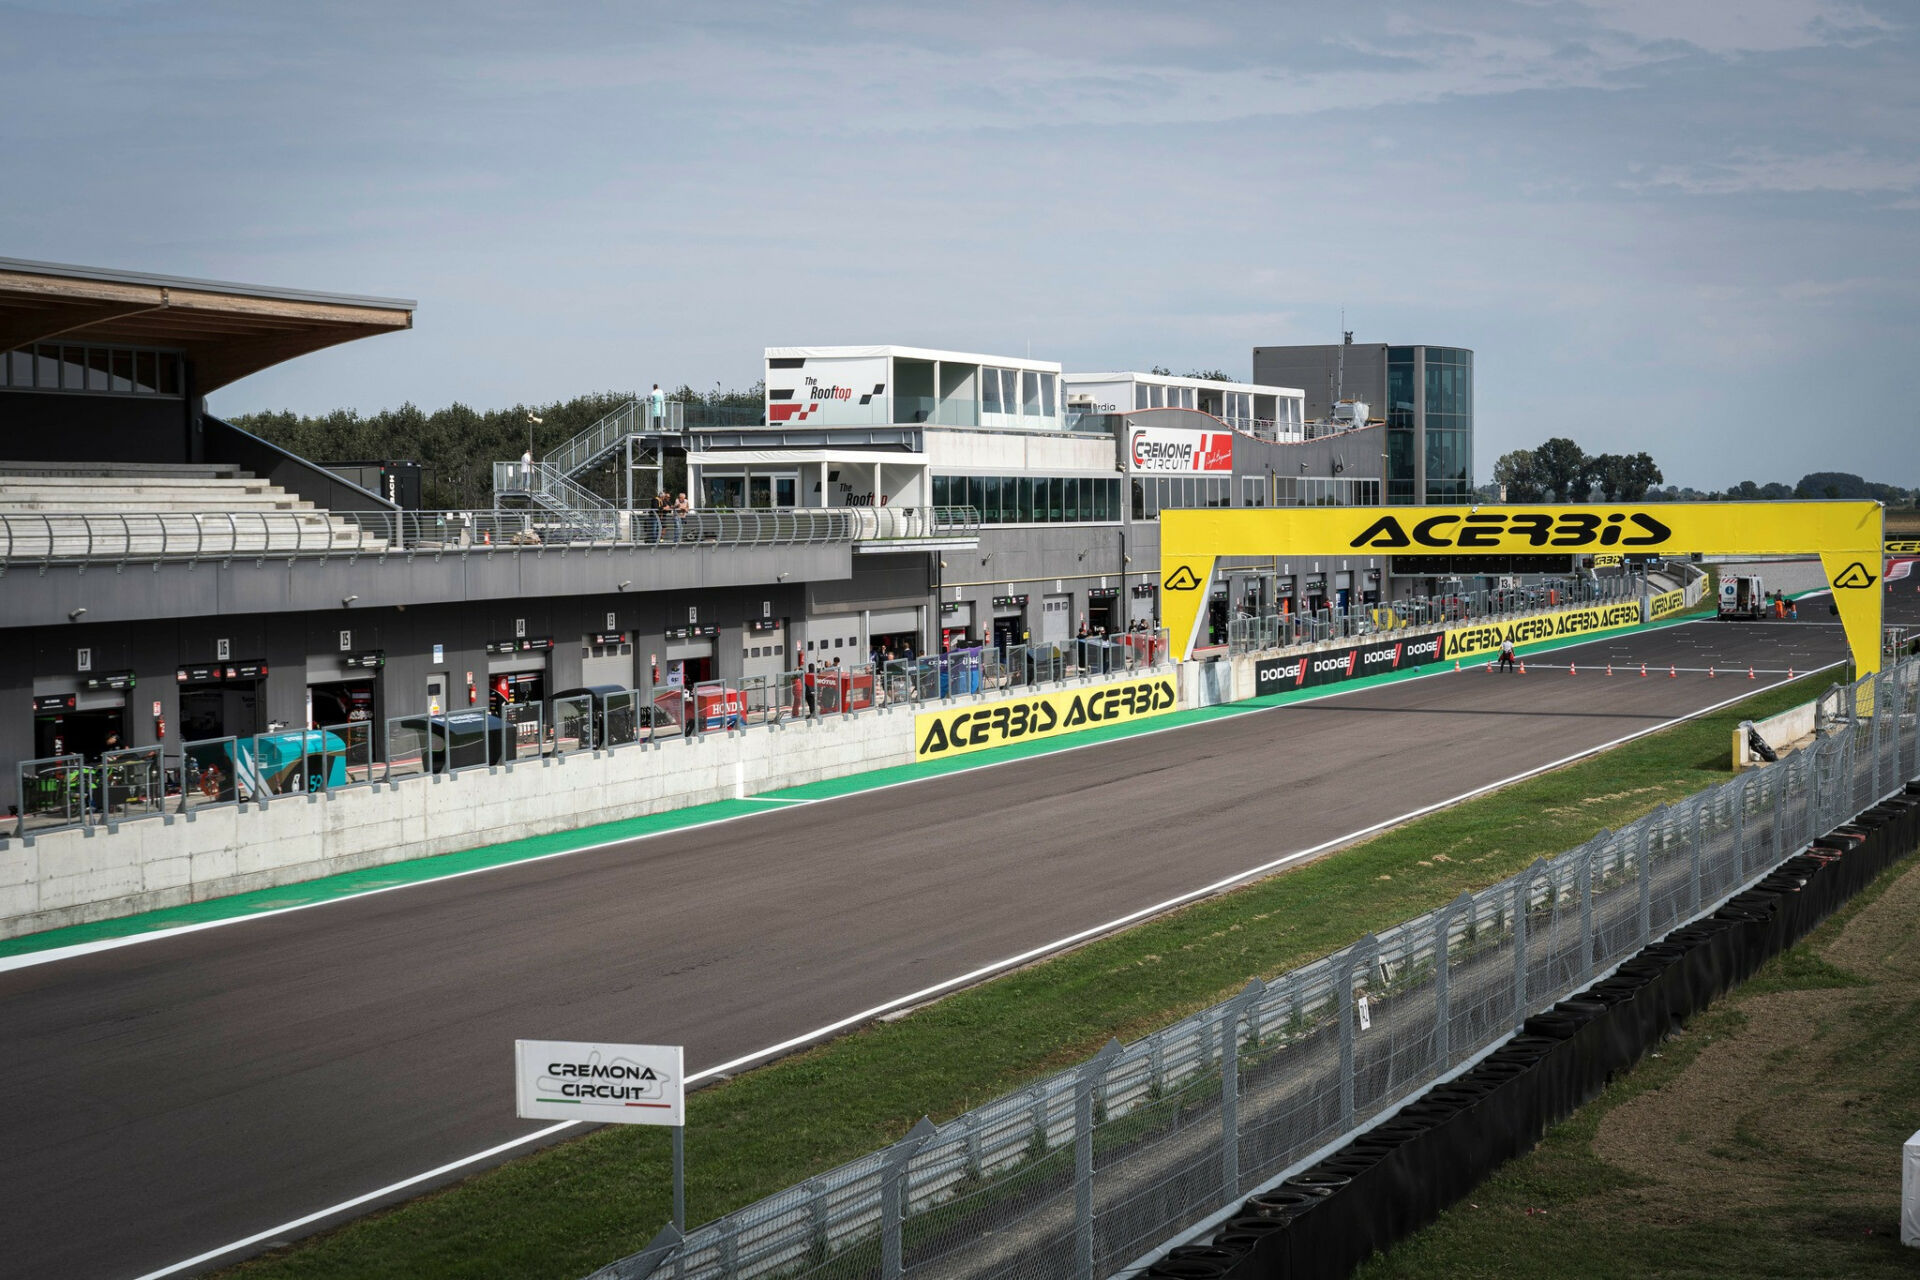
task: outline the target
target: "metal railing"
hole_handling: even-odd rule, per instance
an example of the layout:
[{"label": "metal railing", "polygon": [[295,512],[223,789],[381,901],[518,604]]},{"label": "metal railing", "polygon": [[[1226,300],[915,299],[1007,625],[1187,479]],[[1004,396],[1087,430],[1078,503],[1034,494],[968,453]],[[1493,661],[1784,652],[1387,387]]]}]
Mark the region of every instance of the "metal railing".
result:
[{"label": "metal railing", "polygon": [[[832,1170],[595,1273],[594,1280],[634,1280],[669,1275],[690,1280],[939,1277],[943,1280],[1086,1280],[1134,1272],[1169,1238],[1259,1188],[1307,1166],[1325,1150],[1503,1042],[1533,1013],[1592,983],[1648,944],[1705,913],[1920,771],[1920,661],[1908,661],[1876,678],[1869,701],[1882,711],[1807,750],[1742,775],[1421,916],[1270,981],[1253,980],[1238,996],[1127,1046],[1113,1041],[1091,1059],[939,1124],[923,1119],[901,1142]],[[1864,680],[1848,701],[1868,701]]]},{"label": "metal railing", "polygon": [[557,513],[539,509],[508,511],[73,513],[0,513],[0,563],[47,564],[215,560],[530,550],[559,545],[630,546],[654,545],[773,546],[978,536],[979,516],[971,506],[696,511],[683,517],[658,518],[651,512]]},{"label": "metal railing", "polygon": [[33,836],[61,829],[245,803],[271,805],[277,798],[330,792],[573,754],[835,716],[849,716],[878,707],[904,707],[999,696],[1015,690],[1162,669],[1171,661],[1165,630],[1030,646],[965,648],[940,656],[792,670],[725,683],[661,684],[534,703],[391,716],[379,733],[371,722],[188,741],[172,756],[156,745],[109,752],[95,765],[76,754],[19,762],[20,821],[0,834]]},{"label": "metal railing", "polygon": [[562,445],[548,452],[543,462],[565,477],[572,477],[614,451],[630,435],[657,434],[679,434],[683,429],[683,405],[679,402],[665,402],[661,417],[652,417],[650,402],[643,398],[627,401]]},{"label": "metal railing", "polygon": [[598,538],[613,538],[618,508],[612,502],[573,480],[551,462],[495,462],[493,483],[496,496],[522,496],[557,514]]}]

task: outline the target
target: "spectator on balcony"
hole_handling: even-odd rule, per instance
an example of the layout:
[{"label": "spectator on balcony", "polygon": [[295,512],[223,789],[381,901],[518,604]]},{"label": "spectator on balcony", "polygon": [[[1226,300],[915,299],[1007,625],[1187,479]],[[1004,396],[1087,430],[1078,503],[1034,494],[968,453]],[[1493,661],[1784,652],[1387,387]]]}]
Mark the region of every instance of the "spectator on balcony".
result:
[{"label": "spectator on balcony", "polygon": [[663,429],[665,415],[664,410],[665,398],[659,384],[655,383],[652,387],[648,400],[651,429],[658,431]]},{"label": "spectator on balcony", "polygon": [[673,514],[673,503],[670,495],[663,491],[655,495],[651,517],[651,540],[656,543],[661,542],[666,524]]},{"label": "spectator on balcony", "polygon": [[675,532],[675,542],[678,543],[684,540],[686,518],[691,514],[691,508],[687,493],[681,492],[677,497],[673,505]]}]

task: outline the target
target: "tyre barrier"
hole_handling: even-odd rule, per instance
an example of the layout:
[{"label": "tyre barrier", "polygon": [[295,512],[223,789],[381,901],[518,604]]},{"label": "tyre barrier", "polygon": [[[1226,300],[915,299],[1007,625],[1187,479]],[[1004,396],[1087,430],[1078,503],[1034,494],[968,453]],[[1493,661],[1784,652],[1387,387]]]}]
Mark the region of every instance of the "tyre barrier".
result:
[{"label": "tyre barrier", "polygon": [[1898,860],[1920,847],[1920,780],[1834,830],[1710,913],[1648,946],[1593,986],[1525,1019],[1519,1032],[1461,1076],[1436,1086],[1308,1169],[1245,1201],[1206,1244],[1173,1248],[1145,1273],[1168,1280],[1316,1280],[1346,1277],[1366,1258],[1425,1227],[1503,1163],[1532,1149],[1546,1133],[1688,1020],[1799,940]]}]

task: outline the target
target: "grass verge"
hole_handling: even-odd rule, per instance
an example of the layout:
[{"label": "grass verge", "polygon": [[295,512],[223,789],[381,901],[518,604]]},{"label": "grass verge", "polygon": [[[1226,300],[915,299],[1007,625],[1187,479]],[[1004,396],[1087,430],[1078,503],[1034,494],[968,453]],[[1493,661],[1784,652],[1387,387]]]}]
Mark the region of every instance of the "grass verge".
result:
[{"label": "grass verge", "polygon": [[1781,955],[1546,1137],[1531,1154],[1506,1166],[1428,1229],[1360,1269],[1360,1280],[1463,1276],[1609,1278],[1625,1275],[1673,1277],[1914,1277],[1916,1259],[1898,1240],[1901,1143],[1920,1126],[1920,1040],[1911,1033],[1920,1009],[1920,860],[1910,856],[1796,947]]},{"label": "grass verge", "polygon": [[[1192,906],[939,1002],[899,1021],[874,1026],[689,1097],[688,1219],[700,1223],[891,1141],[923,1114],[948,1117],[1092,1053],[1111,1036],[1128,1040],[1225,997],[1255,974],[1271,977],[1491,882],[1726,777],[1730,732],[1741,719],[1766,716],[1813,697],[1829,680],[1824,674],[1758,695],[1743,703],[1394,829],[1341,853]],[[668,1142],[664,1130],[602,1129],[221,1273],[240,1277],[346,1277],[575,1278],[644,1244],[668,1217]]]}]

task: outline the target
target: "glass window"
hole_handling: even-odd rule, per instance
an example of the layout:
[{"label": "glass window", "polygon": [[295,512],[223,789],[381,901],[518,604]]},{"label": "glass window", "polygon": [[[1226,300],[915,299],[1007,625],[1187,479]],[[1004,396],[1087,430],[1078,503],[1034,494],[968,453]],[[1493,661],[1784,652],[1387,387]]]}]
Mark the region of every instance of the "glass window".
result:
[{"label": "glass window", "polygon": [[709,474],[702,477],[705,491],[701,506],[718,510],[733,510],[742,507],[745,494],[745,481],[742,475],[717,476]]},{"label": "glass window", "polygon": [[156,366],[157,358],[156,353],[149,351],[136,352],[134,383],[134,390],[138,392],[153,392],[157,386]]},{"label": "glass window", "polygon": [[181,395],[181,371],[179,357],[170,353],[162,353],[160,359],[158,391],[162,394],[169,395]]},{"label": "glass window", "polygon": [[1158,408],[1165,407],[1165,389],[1162,385],[1154,384],[1149,387],[1149,407]]},{"label": "glass window", "polygon": [[1002,413],[1001,405],[999,369],[987,368],[982,370],[982,410],[986,413]]},{"label": "glass window", "polygon": [[1036,371],[1028,370],[1022,372],[1022,413],[1028,416],[1036,416],[1039,412],[1039,379]]},{"label": "glass window", "polygon": [[984,513],[985,504],[984,485],[982,478],[975,476],[967,478],[967,500],[965,505],[972,506],[977,511]]},{"label": "glass window", "polygon": [[40,346],[37,350],[37,369],[36,386],[40,389],[58,390],[60,386],[60,361],[59,348],[52,346]]},{"label": "glass window", "polygon": [[764,510],[772,507],[772,477],[764,475],[753,475],[748,478],[748,506],[752,509]]},{"label": "glass window", "polygon": [[34,362],[32,352],[27,350],[14,350],[6,355],[6,364],[12,367],[5,377],[10,385],[16,387],[32,387],[34,383]]},{"label": "glass window", "polygon": [[983,478],[984,491],[982,519],[984,523],[999,523],[1001,519],[1001,495],[1002,479],[997,476]]},{"label": "glass window", "polygon": [[114,351],[112,355],[112,391],[119,393],[127,393],[133,391],[133,353],[129,351]]},{"label": "glass window", "polygon": [[1134,387],[1134,406],[1136,410],[1149,408],[1149,390],[1146,384],[1135,382]]},{"label": "glass window", "polygon": [[1062,507],[1063,511],[1063,519],[1070,522],[1079,520],[1081,507],[1080,501],[1079,482],[1074,478],[1067,478],[1062,481],[1063,495]]},{"label": "glass window", "polygon": [[1131,482],[1131,517],[1135,520],[1143,520],[1148,516],[1147,504],[1146,485],[1140,478],[1133,478]]},{"label": "glass window", "polygon": [[1003,414],[1017,414],[1019,402],[1018,391],[1018,372],[1010,369],[1000,370],[1002,389]]},{"label": "glass window", "polygon": [[953,505],[948,502],[948,477],[936,475],[932,477],[931,491],[932,495],[932,504],[936,506],[944,506]]},{"label": "glass window", "polygon": [[1031,477],[1024,476],[1019,478],[1017,500],[1017,520],[1023,523],[1030,523],[1034,521],[1034,502],[1033,481]]},{"label": "glass window", "polygon": [[1049,522],[1061,522],[1064,518],[1065,496],[1065,480],[1060,477],[1049,477],[1046,482],[1048,491],[1047,513],[1045,518]]},{"label": "glass window", "polygon": [[774,488],[774,505],[779,508],[791,508],[796,505],[797,477],[791,476],[775,477]]},{"label": "glass window", "polygon": [[1055,391],[1055,375],[1050,372],[1044,372],[1040,374],[1041,398],[1041,416],[1052,418],[1055,414]]},{"label": "glass window", "polygon": [[87,351],[86,390],[96,392],[105,392],[110,390],[109,370],[110,362],[116,353],[97,348]]}]

